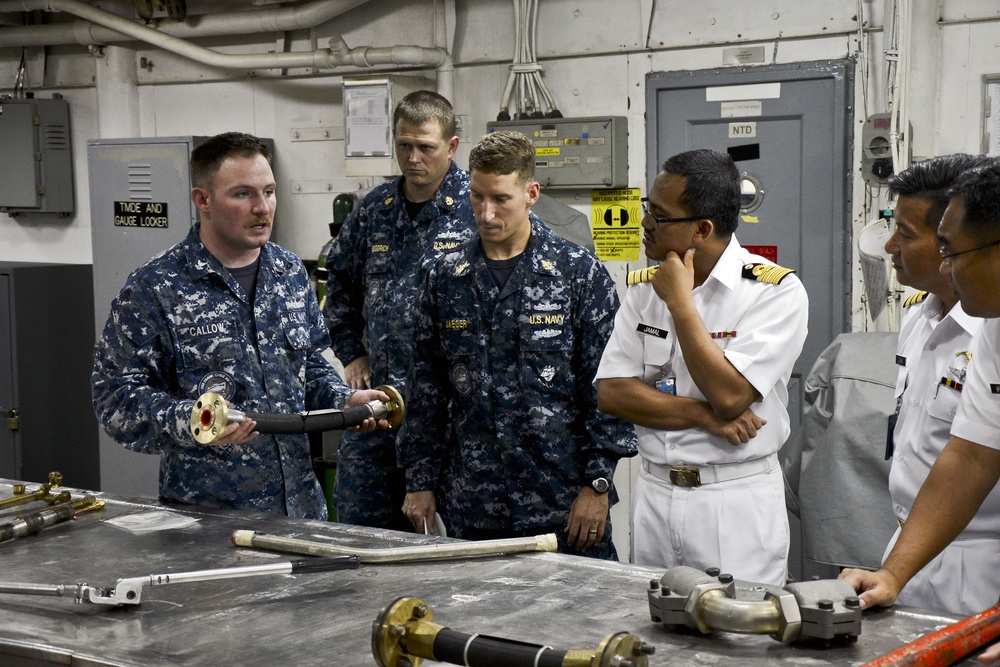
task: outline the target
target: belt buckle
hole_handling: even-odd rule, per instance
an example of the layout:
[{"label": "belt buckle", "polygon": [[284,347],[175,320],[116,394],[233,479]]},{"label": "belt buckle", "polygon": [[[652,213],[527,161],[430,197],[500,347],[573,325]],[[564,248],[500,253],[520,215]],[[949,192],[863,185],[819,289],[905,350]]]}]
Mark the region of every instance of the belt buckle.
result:
[{"label": "belt buckle", "polygon": [[701,485],[700,472],[698,468],[671,468],[669,474],[670,480],[673,485],[681,487],[698,487]]}]

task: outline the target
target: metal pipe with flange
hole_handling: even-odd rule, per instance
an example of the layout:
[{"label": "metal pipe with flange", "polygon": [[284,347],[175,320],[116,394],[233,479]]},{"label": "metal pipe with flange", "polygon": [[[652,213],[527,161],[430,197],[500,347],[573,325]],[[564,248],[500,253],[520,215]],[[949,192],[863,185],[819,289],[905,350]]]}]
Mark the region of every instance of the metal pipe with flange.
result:
[{"label": "metal pipe with flange", "polygon": [[433,615],[426,602],[414,597],[402,597],[393,601],[382,610],[372,625],[372,651],[377,664],[382,667],[417,666],[425,659],[470,667],[487,667],[493,665],[510,667],[648,667],[648,656],[655,652],[655,647],[645,643],[637,636],[622,632],[608,635],[596,649],[579,649],[561,650],[546,646],[529,644],[522,641],[474,634],[464,634],[433,623]]},{"label": "metal pipe with flange", "polygon": [[196,401],[190,419],[191,432],[199,444],[211,444],[220,438],[227,425],[242,422],[248,419],[256,422],[255,431],[260,433],[283,434],[309,433],[344,429],[360,424],[368,418],[387,419],[392,428],[399,428],[405,416],[405,406],[401,393],[392,386],[382,385],[375,388],[389,396],[389,402],[375,400],[342,410],[320,410],[289,414],[267,414],[241,411],[229,408],[227,401],[218,393],[206,392]]}]

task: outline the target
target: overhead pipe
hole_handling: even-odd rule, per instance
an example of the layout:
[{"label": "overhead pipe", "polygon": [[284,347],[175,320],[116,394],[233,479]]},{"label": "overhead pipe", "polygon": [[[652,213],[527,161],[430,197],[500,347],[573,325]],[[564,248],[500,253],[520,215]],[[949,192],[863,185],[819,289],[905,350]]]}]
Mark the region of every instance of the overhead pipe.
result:
[{"label": "overhead pipe", "polygon": [[[329,70],[341,67],[368,68],[378,65],[441,67],[445,78],[445,88],[450,94],[453,69],[451,57],[444,49],[401,45],[386,47],[348,47],[340,35],[330,39],[329,48],[293,53],[225,54],[193,44],[173,34],[178,33],[199,37],[223,34],[235,34],[298,29],[318,24],[368,0],[344,0],[335,9],[330,2],[318,1],[297,10],[275,10],[267,20],[256,16],[268,12],[245,12],[199,17],[197,29],[178,23],[165,24],[163,30],[149,27],[104,11],[78,0],[39,0],[35,2],[0,0],[0,11],[39,9],[71,13],[85,20],[71,25],[72,41],[63,33],[61,42],[52,41],[47,31],[43,42],[33,43],[22,37],[31,34],[28,28],[0,30],[0,47],[15,46],[50,45],[56,43],[104,44],[117,41],[139,40],[202,64],[223,69],[268,69],[311,68]],[[95,26],[102,26],[106,31],[101,31]]]},{"label": "overhead pipe", "polygon": [[[268,9],[200,15],[190,22],[179,22],[167,19],[155,19],[148,24],[156,32],[184,38],[275,32],[312,28],[368,2],[368,0],[315,0],[300,7]],[[9,31],[17,35],[8,35],[6,31],[0,31],[0,47],[42,46],[77,43],[84,46],[126,41],[130,38],[100,21],[95,21],[98,25],[82,21],[73,24],[38,26],[26,26]],[[0,12],[16,12],[36,10],[49,11],[61,11],[82,16],[71,9],[62,7],[57,0],[0,0]]]}]

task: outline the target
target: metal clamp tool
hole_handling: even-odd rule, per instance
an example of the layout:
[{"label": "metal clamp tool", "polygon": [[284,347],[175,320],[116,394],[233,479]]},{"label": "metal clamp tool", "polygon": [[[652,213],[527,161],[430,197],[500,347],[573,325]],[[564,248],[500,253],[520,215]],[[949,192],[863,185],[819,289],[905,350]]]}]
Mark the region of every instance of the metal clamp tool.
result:
[{"label": "metal clamp tool", "polygon": [[306,572],[319,572],[358,568],[360,563],[356,556],[340,556],[331,558],[318,558],[265,565],[237,567],[152,575],[119,579],[114,587],[96,587],[83,583],[60,585],[49,585],[0,582],[0,593],[26,594],[71,597],[78,603],[90,603],[119,606],[140,604],[143,587],[179,583],[196,582],[272,574],[292,574]]}]

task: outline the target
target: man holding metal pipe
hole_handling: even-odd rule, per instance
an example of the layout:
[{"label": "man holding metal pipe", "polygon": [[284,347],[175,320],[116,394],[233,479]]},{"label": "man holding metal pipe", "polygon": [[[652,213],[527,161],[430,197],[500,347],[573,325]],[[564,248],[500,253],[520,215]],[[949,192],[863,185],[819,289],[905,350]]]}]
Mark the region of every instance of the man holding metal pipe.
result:
[{"label": "man holding metal pipe", "polygon": [[631,425],[599,412],[592,382],[619,303],[612,277],[591,252],[554,235],[530,210],[541,190],[534,176],[535,155],[533,143],[521,133],[499,131],[485,136],[470,153],[470,191],[478,235],[430,266],[422,299],[415,309],[413,365],[407,417],[398,444],[399,460],[406,470],[407,494],[402,508],[418,532],[433,528],[435,511],[439,509],[450,536],[477,540],[557,533],[560,551],[614,559],[608,510],[615,496],[610,484],[619,458],[635,455],[635,436]]},{"label": "man holding metal pipe", "polygon": [[[988,318],[972,345],[972,356],[949,440],[920,489],[898,539],[880,569],[875,572],[849,569],[840,574],[858,590],[864,606],[893,604],[904,586],[967,527],[1000,479],[1000,291],[996,290],[1000,280],[1000,162],[992,161],[987,165],[967,171],[949,191],[949,203],[937,231],[942,274],[949,279],[967,314]],[[994,646],[978,658],[984,664],[1000,663],[1000,645]]]},{"label": "man holding metal pipe", "polygon": [[[113,305],[98,348],[91,382],[96,414],[109,435],[131,451],[161,454],[159,492],[162,501],[287,514],[291,516],[326,519],[326,503],[313,469],[307,435],[257,435],[253,419],[230,424],[212,444],[199,444],[188,426],[197,397],[212,390],[237,407],[261,413],[285,413],[359,405],[371,400],[389,400],[381,390],[351,391],[321,353],[330,346],[328,333],[303,264],[294,254],[269,241],[276,207],[270,148],[256,138],[242,133],[226,133],[210,138],[195,148],[191,157],[192,198],[201,218],[185,239],[132,273]],[[365,431],[388,427],[387,421],[368,419],[356,428]]]}]

